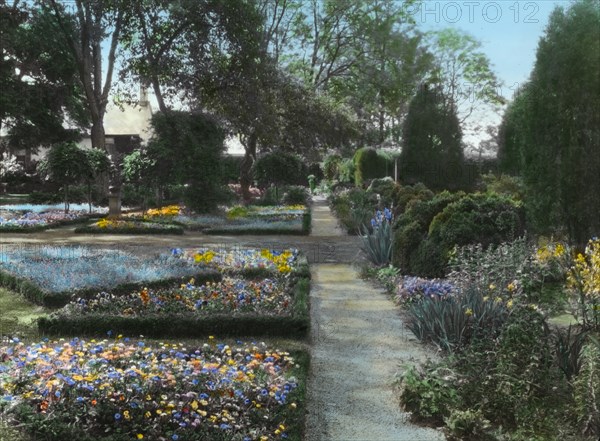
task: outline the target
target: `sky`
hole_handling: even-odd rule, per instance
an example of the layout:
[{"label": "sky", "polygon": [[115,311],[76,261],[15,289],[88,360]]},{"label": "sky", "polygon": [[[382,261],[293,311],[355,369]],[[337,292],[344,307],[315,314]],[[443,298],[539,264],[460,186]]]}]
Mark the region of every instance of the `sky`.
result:
[{"label": "sky", "polygon": [[[502,83],[500,95],[507,100],[511,100],[517,90],[527,81],[535,63],[535,56],[539,40],[543,35],[550,15],[556,6],[568,7],[572,2],[571,0],[504,1],[470,0],[444,1],[431,0],[420,2],[407,9],[422,31],[433,31],[451,27],[466,31],[482,43],[481,50],[488,56],[493,70]],[[472,117],[485,125],[498,125],[501,119],[500,115],[485,110]],[[487,136],[482,133],[467,133],[463,138],[468,144],[476,145]]]},{"label": "sky", "polygon": [[482,44],[482,50],[488,56],[497,75],[504,83],[503,97],[510,99],[515,88],[526,81],[534,65],[538,41],[543,34],[552,10],[557,6],[569,7],[571,0],[563,0],[513,1],[515,0],[493,1],[458,0],[460,1],[428,1],[418,2],[416,6],[408,10],[422,30],[436,30],[452,27],[466,31],[478,39]]}]

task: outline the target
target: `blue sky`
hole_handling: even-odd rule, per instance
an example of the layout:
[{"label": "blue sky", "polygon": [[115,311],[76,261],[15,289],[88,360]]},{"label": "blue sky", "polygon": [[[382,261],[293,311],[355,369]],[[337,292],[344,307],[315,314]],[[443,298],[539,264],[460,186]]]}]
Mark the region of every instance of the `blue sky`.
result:
[{"label": "blue sky", "polygon": [[419,7],[409,11],[421,29],[426,31],[452,27],[462,29],[477,38],[482,44],[482,49],[488,56],[498,77],[504,84],[502,95],[509,100],[515,88],[527,81],[535,61],[535,55],[539,39],[543,34],[550,14],[556,6],[568,7],[571,0],[516,1],[458,0],[456,1],[426,1],[418,3]]},{"label": "blue sky", "polygon": [[[534,65],[538,42],[543,35],[550,15],[556,6],[569,7],[571,0],[506,1],[470,0],[429,0],[416,3],[416,6],[407,7],[407,11],[412,15],[421,31],[433,31],[451,27],[463,30],[475,37],[482,45],[481,50],[488,56],[493,70],[502,84],[500,95],[510,101],[516,90],[527,81]],[[468,121],[479,124],[484,128],[488,125],[497,126],[501,123],[501,115],[483,107],[474,113]],[[482,140],[488,137],[483,129],[475,130],[463,127],[463,141],[473,148]]]}]

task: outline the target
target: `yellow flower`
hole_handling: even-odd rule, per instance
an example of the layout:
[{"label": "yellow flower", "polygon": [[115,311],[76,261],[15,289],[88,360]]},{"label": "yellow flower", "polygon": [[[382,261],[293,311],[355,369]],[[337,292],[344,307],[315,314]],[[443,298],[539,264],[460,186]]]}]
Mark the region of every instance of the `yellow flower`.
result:
[{"label": "yellow flower", "polygon": [[138,433],[136,437],[138,438],[136,439],[143,439],[144,437],[144,435],[140,433]]},{"label": "yellow flower", "polygon": [[506,305],[509,309],[513,307],[513,301],[512,299],[508,301]]},{"label": "yellow flower", "polygon": [[512,292],[513,291],[516,289],[516,286],[514,282],[511,282],[507,287],[508,290]]},{"label": "yellow flower", "polygon": [[471,308],[467,308],[465,312],[465,315],[470,316],[474,315],[473,314],[473,310]]},{"label": "yellow flower", "polygon": [[494,284],[490,284],[489,287],[490,290],[492,290],[496,289],[496,285]]}]

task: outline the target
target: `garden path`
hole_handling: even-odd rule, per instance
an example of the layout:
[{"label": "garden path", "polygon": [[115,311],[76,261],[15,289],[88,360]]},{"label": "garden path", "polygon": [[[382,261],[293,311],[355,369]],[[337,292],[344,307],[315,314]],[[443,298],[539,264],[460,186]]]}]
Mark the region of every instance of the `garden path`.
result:
[{"label": "garden path", "polygon": [[[312,279],[311,298],[312,343],[311,372],[308,387],[308,407],[306,441],[372,441],[432,441],[445,439],[441,433],[433,429],[419,427],[409,422],[407,414],[401,411],[394,385],[397,376],[405,366],[424,360],[431,355],[412,335],[404,325],[393,303],[382,291],[361,280],[355,268],[347,263],[319,263],[311,266]],[[342,234],[339,230],[331,229],[336,223],[324,201],[316,200],[313,209],[315,222],[322,223],[317,229],[313,223],[313,238],[320,234]],[[358,250],[354,242],[355,256]]]}]

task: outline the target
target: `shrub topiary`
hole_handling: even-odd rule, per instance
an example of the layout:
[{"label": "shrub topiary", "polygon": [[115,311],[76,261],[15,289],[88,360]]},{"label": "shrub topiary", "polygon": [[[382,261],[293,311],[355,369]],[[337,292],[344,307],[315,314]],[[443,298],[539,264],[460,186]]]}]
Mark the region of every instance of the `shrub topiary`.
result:
[{"label": "shrub topiary", "polygon": [[362,148],[357,150],[354,156],[353,161],[355,168],[355,184],[358,186],[362,186],[366,180],[385,177],[387,174],[389,166],[388,161],[385,157],[372,148]]},{"label": "shrub topiary", "polygon": [[484,246],[510,241],[522,236],[525,230],[524,213],[522,204],[510,198],[492,194],[476,194],[466,196],[447,207],[432,220],[429,230],[429,235],[433,240],[437,240],[449,246],[462,245],[473,243],[480,243]]},{"label": "shrub topiary", "polygon": [[396,199],[397,195],[400,190],[400,186],[390,177],[381,178],[373,179],[367,189],[368,193],[379,194],[381,198],[381,205],[384,207],[391,207]]},{"label": "shrub topiary", "polygon": [[434,193],[421,183],[418,183],[414,185],[400,186],[395,194],[394,202],[394,212],[395,216],[399,216],[400,214],[404,213],[411,203],[419,201],[427,201],[433,199]]},{"label": "shrub topiary", "polygon": [[[397,219],[395,226],[393,258],[393,264],[401,269],[406,274],[423,275],[413,268],[413,262],[417,257],[418,248],[421,242],[427,238],[429,226],[434,217],[448,205],[464,196],[462,192],[457,193],[441,192],[432,199],[424,201],[417,200],[401,215]],[[423,249],[419,253],[423,255]]]},{"label": "shrub topiary", "polygon": [[306,187],[300,186],[290,186],[284,189],[284,192],[282,199],[282,203],[285,205],[307,205],[309,201],[309,194]]},{"label": "shrub topiary", "polygon": [[285,185],[307,185],[307,171],[306,166],[301,158],[295,155],[286,152],[274,151],[261,156],[256,161],[253,165],[253,174],[255,179],[260,187],[264,188],[272,184],[276,186]]}]

